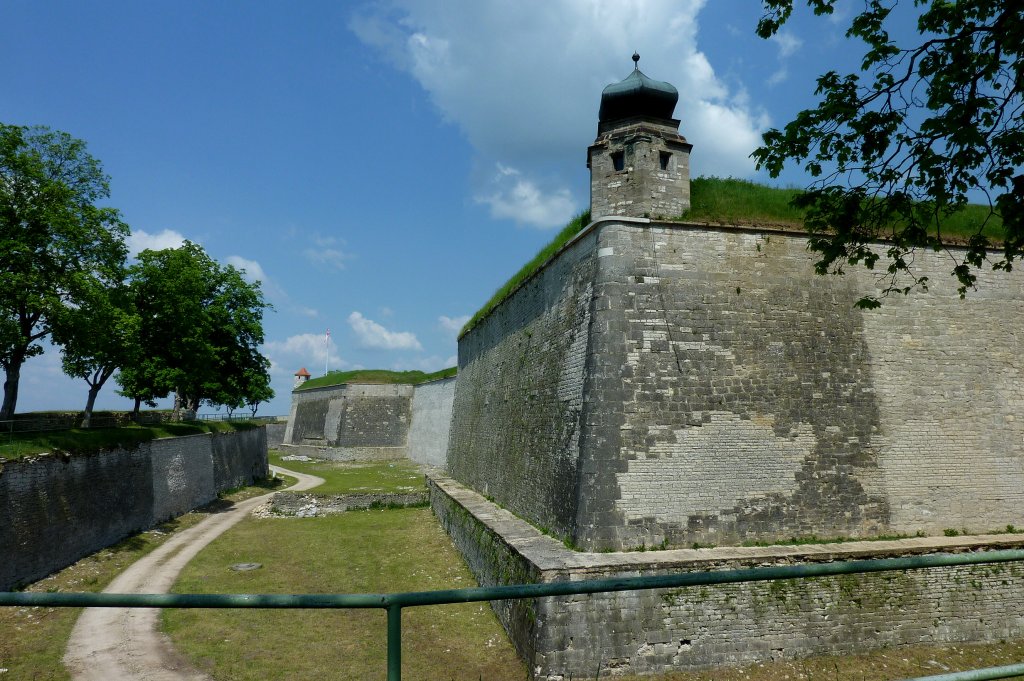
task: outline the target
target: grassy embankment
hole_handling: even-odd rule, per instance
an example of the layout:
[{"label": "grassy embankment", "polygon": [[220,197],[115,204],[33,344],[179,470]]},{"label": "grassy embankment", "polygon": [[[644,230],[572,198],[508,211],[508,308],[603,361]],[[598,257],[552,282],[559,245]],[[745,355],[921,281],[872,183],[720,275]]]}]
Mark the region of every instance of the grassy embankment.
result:
[{"label": "grassy embankment", "polygon": [[129,425],[115,428],[73,429],[23,433],[0,433],[0,458],[13,460],[50,452],[81,454],[120,448],[131,449],[142,443],[160,438],[184,436],[212,432],[227,432],[255,427],[251,421],[205,421],[201,422],[164,423],[153,425]]},{"label": "grassy embankment", "polygon": [[426,382],[455,376],[457,371],[455,366],[432,373],[427,373],[417,370],[404,371],[372,370],[331,371],[325,376],[309,379],[297,389],[302,390],[348,383],[367,384],[408,384],[415,385]]},{"label": "grassy embankment", "polygon": [[403,493],[424,491],[426,487],[423,474],[419,472],[417,465],[407,459],[385,462],[355,462],[342,464],[328,461],[316,460],[307,462],[292,460],[282,461],[283,453],[276,450],[271,450],[269,456],[271,464],[303,473],[323,478],[326,482],[309,492],[317,494],[358,494],[381,493]]},{"label": "grassy embankment", "polygon": [[[72,629],[80,613],[81,608],[0,607],[0,679],[31,679],[41,681],[64,681],[70,678],[61,661]],[[212,514],[221,512],[226,504],[238,502],[280,488],[281,482],[268,481],[259,485],[223,493],[218,501],[147,531],[135,535],[93,554],[62,570],[27,587],[26,591],[49,592],[100,592],[124,569],[158,547],[175,534],[195,525]]]},{"label": "grassy embankment", "polygon": [[[803,230],[803,213],[789,204],[801,191],[797,189],[775,188],[731,178],[700,177],[691,180],[691,209],[678,219],[689,222]],[[460,332],[460,336],[465,334],[521,284],[535,273],[559,250],[591,222],[589,210],[576,216],[533,258],[516,273],[473,315]],[[953,241],[969,237],[988,214],[988,207],[971,205],[960,212],[943,220],[943,234]],[[997,220],[989,224],[986,233],[994,236],[998,233],[1000,224]]]}]

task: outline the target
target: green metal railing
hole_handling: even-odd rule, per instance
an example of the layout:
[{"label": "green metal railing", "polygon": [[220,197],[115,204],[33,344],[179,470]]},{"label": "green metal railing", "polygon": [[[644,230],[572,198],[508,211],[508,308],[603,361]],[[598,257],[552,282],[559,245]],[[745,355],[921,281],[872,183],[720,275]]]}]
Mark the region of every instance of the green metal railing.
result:
[{"label": "green metal railing", "polygon": [[[401,681],[401,612],[403,608],[457,603],[529,598],[765,581],[1019,561],[1024,560],[1024,548],[952,554],[933,554],[896,558],[846,561],[622,578],[515,585],[387,594],[304,594],[298,595],[254,594],[135,594],[0,592],[0,606],[210,608],[321,609],[353,608],[378,608],[387,612],[387,681]],[[1024,676],[1024,664],[925,677],[911,681],[976,681]]]}]

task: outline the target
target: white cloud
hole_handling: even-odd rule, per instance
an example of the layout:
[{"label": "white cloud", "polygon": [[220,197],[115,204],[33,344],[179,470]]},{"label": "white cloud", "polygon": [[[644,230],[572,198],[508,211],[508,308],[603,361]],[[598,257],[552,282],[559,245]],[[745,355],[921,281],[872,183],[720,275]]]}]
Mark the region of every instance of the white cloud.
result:
[{"label": "white cloud", "polygon": [[785,67],[781,67],[774,72],[773,72],[766,82],[768,85],[773,86],[780,84],[788,78],[788,71]]},{"label": "white cloud", "polygon": [[231,255],[225,259],[228,264],[243,272],[243,278],[250,283],[259,283],[262,290],[270,300],[280,304],[287,304],[289,299],[285,290],[268,276],[258,261],[252,260],[236,255]]},{"label": "white cloud", "polygon": [[336,238],[315,236],[313,240],[313,246],[306,248],[303,252],[305,257],[312,262],[340,270],[344,269],[346,261],[352,257],[341,249],[342,242]]},{"label": "white cloud", "polygon": [[306,333],[291,336],[281,341],[270,341],[264,344],[263,349],[274,365],[280,367],[285,373],[293,373],[303,366],[314,375],[318,375],[328,360],[332,369],[345,368],[350,364],[341,358],[333,338],[327,338],[325,334]]},{"label": "white cloud", "polygon": [[471,315],[463,315],[455,317],[449,317],[441,314],[438,318],[440,326],[447,332],[453,335],[457,335],[469,320]]},{"label": "white cloud", "polygon": [[233,255],[226,258],[227,263],[239,270],[243,270],[243,278],[250,283],[268,281],[266,274],[262,267],[257,261],[249,260],[237,255]]},{"label": "white cloud", "polygon": [[499,219],[511,219],[534,227],[551,228],[564,226],[578,210],[568,189],[558,189],[548,192],[543,191],[537,184],[523,177],[520,171],[498,163],[497,172],[492,182],[493,192],[476,197],[476,202],[490,205],[492,217]]},{"label": "white cloud", "polygon": [[422,346],[414,334],[410,332],[399,332],[391,331],[376,322],[365,317],[359,311],[353,311],[348,318],[348,322],[363,346],[371,348],[394,349],[409,349],[422,350]]},{"label": "white cloud", "polygon": [[151,234],[143,230],[133,230],[127,240],[127,244],[130,256],[134,257],[144,250],[162,250],[168,248],[178,248],[184,243],[185,237],[177,231],[169,229],[165,229],[160,232]]},{"label": "white cloud", "polygon": [[399,371],[414,369],[429,373],[452,367],[457,365],[457,356],[451,356],[444,358],[438,355],[430,355],[432,356],[418,358],[410,360],[403,360],[395,362],[392,366],[392,370]]},{"label": "white cloud", "polygon": [[[521,170],[523,183],[520,194],[495,192],[484,196],[496,214],[534,206],[533,223],[552,222],[551,213],[566,210],[572,199],[557,191],[532,195],[529,181],[556,166],[559,178],[570,178],[583,173],[582,151],[594,139],[601,90],[627,76],[633,66],[629,59],[634,49],[641,51],[641,68],[651,77],[673,83],[681,93],[675,116],[681,119],[681,131],[694,146],[693,174],[747,175],[754,170],[749,154],[758,145],[762,116],[737,99],[718,78],[698,48],[698,16],[706,0],[638,0],[596,3],[591,0],[522,0],[516,3],[453,3],[446,0],[395,0],[370,6],[349,23],[363,42],[380,50],[421,84],[445,119],[459,127],[489,167],[496,160]],[[555,187],[567,185],[566,179],[554,182]]]},{"label": "white cloud", "polygon": [[779,53],[780,59],[786,59],[796,52],[803,45],[803,41],[793,33],[784,29],[779,31],[769,39],[779,47]]}]

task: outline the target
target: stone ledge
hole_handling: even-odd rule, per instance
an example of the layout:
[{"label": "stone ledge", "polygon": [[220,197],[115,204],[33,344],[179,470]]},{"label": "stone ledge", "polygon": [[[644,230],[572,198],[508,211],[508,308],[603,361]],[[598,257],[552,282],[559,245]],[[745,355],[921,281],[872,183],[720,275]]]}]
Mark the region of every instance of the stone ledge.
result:
[{"label": "stone ledge", "polygon": [[746,547],[738,546],[692,549],[603,553],[572,551],[555,539],[543,534],[532,525],[486,499],[482,495],[435,471],[428,471],[427,476],[435,486],[457,502],[483,524],[505,540],[510,546],[544,573],[543,582],[566,570],[573,570],[572,579],[587,579],[586,571],[600,572],[662,571],[676,568],[687,570],[710,570],[723,563],[760,564],[773,564],[797,562],[824,562],[873,558],[882,558],[933,553],[952,553],[1013,548],[1024,548],[1024,533],[971,535],[952,537],[919,537],[891,540],[857,541],[807,545],[777,545],[762,547]]}]

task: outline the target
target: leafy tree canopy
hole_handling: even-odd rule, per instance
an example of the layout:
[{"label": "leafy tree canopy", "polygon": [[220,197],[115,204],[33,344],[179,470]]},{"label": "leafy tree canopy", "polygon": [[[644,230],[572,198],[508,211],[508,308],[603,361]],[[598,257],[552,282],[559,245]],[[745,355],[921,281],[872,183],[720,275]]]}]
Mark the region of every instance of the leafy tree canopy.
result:
[{"label": "leafy tree canopy", "polygon": [[123,367],[117,378],[123,393],[140,401],[150,401],[176,392],[181,406],[196,410],[202,402],[239,407],[254,399],[269,400],[269,362],[257,349],[263,341],[262,314],[267,305],[258,284],[247,284],[239,271],[230,266],[224,267],[209,257],[198,244],[186,242],[180,248],[143,251],[129,271],[131,289],[139,319],[138,348],[145,349]]},{"label": "leafy tree canopy", "polygon": [[[897,45],[888,32],[898,0],[866,0],[863,11],[853,17],[846,34],[866,44],[859,74],[824,73],[817,81],[818,106],[801,112],[781,130],[773,129],[764,134],[764,145],[753,153],[758,165],[777,177],[787,162],[798,162],[816,180],[796,202],[806,210],[811,249],[819,254],[816,271],[841,273],[845,264],[873,267],[884,254],[885,280],[883,294],[927,286],[927,278],[913,272],[911,255],[917,248],[944,249],[950,245],[942,229],[943,219],[966,206],[969,194],[987,196],[991,211],[967,242],[965,251],[950,251],[961,297],[976,284],[977,270],[985,266],[1008,271],[1024,251],[1024,97],[1024,14],[1017,0],[916,0],[918,40],[912,45]],[[765,39],[775,34],[791,15],[795,0],[763,0],[764,13],[756,32]],[[832,14],[838,0],[805,0],[815,14]],[[869,296],[858,303],[863,307],[878,307],[879,299]],[[872,242],[880,238],[888,241],[881,254]]]},{"label": "leafy tree canopy", "polygon": [[116,281],[126,256],[125,238],[128,230],[115,209],[95,205],[109,195],[108,179],[97,160],[87,153],[85,143],[61,132],[42,127],[25,127],[0,124],[0,365],[5,370],[4,399],[0,411],[0,420],[12,417],[15,411],[22,363],[43,351],[39,341],[49,335],[56,319],[70,307],[80,304],[94,283]]}]

